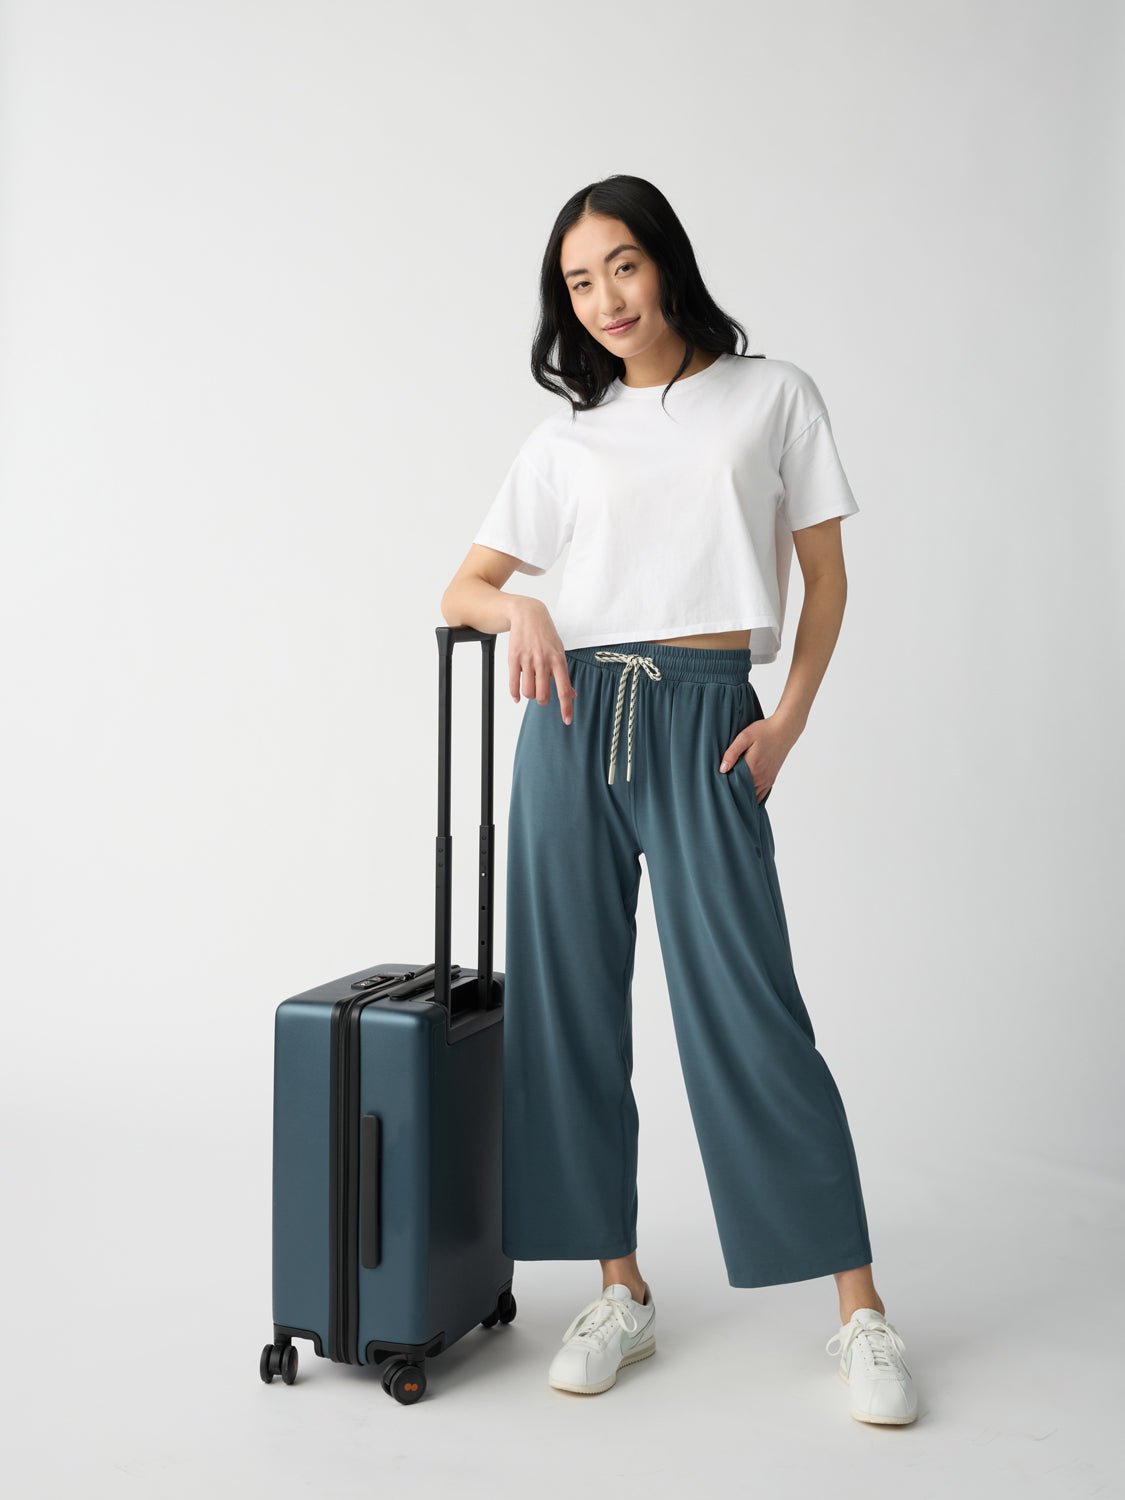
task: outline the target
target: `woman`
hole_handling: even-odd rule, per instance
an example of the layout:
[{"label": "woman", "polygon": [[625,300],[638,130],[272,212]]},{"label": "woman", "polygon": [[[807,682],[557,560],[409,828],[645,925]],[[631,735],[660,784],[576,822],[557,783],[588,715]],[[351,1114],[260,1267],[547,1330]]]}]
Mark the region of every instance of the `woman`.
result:
[{"label": "woman", "polygon": [[[837,454],[825,406],[814,381],[794,364],[736,351],[744,332],[708,295],[687,236],[663,194],[643,179],[618,175],[579,191],[558,215],[541,268],[542,314],[531,361],[535,379],[567,402],[527,436],[441,603],[446,622],[509,635],[509,686],[514,701],[529,699],[516,744],[508,830],[505,1010],[503,1251],[516,1259],[598,1259],[603,1292],[575,1316],[548,1371],[552,1386],[592,1394],[614,1385],[618,1369],[655,1352],[655,1303],[636,1261],[638,1115],[632,1090],[631,993],[641,852],[649,873],[679,1053],[730,1284],[748,1288],[835,1274],[842,1326],[829,1342],[859,1419],[904,1424],[917,1414],[913,1383],[874,1283],[863,1198],[845,1108],[816,1041],[793,968],[766,801],[806,719],[837,639],[847,590],[839,521],[858,510]],[[749,680],[750,665],[776,659],[794,547],[806,582],[790,675],[776,710],[767,717]],[[502,591],[513,571],[541,575],[571,544],[555,622],[541,601]]]}]

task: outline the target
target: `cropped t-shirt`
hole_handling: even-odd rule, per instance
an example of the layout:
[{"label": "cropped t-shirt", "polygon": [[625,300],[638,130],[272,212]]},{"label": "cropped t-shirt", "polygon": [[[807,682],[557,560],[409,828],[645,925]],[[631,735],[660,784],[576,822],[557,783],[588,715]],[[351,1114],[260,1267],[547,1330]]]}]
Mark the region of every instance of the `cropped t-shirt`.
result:
[{"label": "cropped t-shirt", "polygon": [[790,361],[723,353],[704,370],[672,384],[662,405],[663,385],[632,389],[615,379],[598,406],[575,414],[569,405],[538,422],[523,442],[473,541],[519,558],[518,572],[545,573],[569,545],[559,596],[552,615],[564,649],[748,628],[752,663],[771,663],[780,649],[793,548],[792,532],[832,517],[845,517],[859,511],[841,463],[822,396],[811,377]]}]

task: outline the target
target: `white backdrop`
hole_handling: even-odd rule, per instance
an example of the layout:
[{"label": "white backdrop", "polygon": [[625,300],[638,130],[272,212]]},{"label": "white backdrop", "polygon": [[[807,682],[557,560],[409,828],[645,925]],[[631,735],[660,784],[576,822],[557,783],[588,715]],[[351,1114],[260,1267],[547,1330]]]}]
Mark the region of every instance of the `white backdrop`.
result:
[{"label": "white backdrop", "polygon": [[[596,1479],[631,1497],[754,1479],[783,1495],[831,1481],[836,1493],[1121,1495],[1109,1394],[1123,1326],[1122,690],[1122,11],[1111,3],[739,4],[376,6],[353,0],[25,0],[3,6],[0,58],[0,479],[2,483],[5,1334],[6,1471],[20,1494],[151,1495],[411,1492],[573,1496]],[[835,659],[769,803],[798,976],[856,1140],[881,1296],[907,1344],[922,1416],[897,1436],[854,1422],[824,1345],[839,1321],[833,1279],[746,1292],[728,1287],[678,1064],[646,878],[642,883],[634,1005],[641,1162],[639,1263],[661,1309],[660,1351],[597,1402],[549,1391],[545,1368],[571,1315],[601,1287],[596,1264],[516,1263],[517,1318],[430,1361],[427,1399],[399,1408],[371,1372],[318,1361],[304,1342],[297,1386],[260,1383],[257,1356],[270,1334],[270,1149],[273,1011],[285,997],[368,964],[432,960],[438,601],[526,430],[554,406],[527,373],[540,255],[556,212],[578,186],[619,170],[653,179],[683,218],[711,291],[765,353],[801,364],[820,384],[861,513],[843,528],[850,596]],[[478,650],[456,652],[454,960],[474,963]],[[503,636],[497,645],[497,956],[503,955],[505,809],[516,729]],[[768,713],[784,685],[789,651],[752,677]],[[508,587],[555,598],[560,571]],[[795,566],[786,644],[791,650],[802,594]]]}]

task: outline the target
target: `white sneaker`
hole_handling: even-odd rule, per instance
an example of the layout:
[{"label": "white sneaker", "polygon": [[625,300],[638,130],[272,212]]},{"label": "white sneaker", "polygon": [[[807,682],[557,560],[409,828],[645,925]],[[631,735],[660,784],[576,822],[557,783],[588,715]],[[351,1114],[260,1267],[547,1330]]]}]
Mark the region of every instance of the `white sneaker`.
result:
[{"label": "white sneaker", "polygon": [[904,1424],[912,1422],[917,1414],[917,1398],[912,1377],[901,1356],[906,1346],[898,1331],[876,1309],[860,1308],[826,1344],[826,1353],[840,1355],[838,1374],[851,1390],[853,1417],[873,1423]]},{"label": "white sneaker", "polygon": [[655,1308],[650,1286],[646,1282],[644,1303],[636,1302],[625,1284],[612,1284],[577,1314],[563,1336],[563,1345],[554,1356],[549,1369],[549,1384],[559,1390],[587,1394],[602,1393],[616,1382],[617,1372],[621,1367],[646,1358],[655,1352]]}]

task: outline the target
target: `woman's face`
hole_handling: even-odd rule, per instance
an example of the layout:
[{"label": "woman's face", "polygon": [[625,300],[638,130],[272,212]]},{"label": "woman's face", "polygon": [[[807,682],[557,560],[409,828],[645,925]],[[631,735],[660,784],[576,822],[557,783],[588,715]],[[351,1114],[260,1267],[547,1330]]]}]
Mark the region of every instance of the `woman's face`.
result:
[{"label": "woman's face", "polygon": [[[619,219],[593,215],[573,224],[561,241],[560,266],[576,317],[593,338],[624,360],[649,352],[670,331],[661,311],[658,267],[636,243],[627,226]],[[614,332],[611,325],[627,322],[629,326]]]}]

